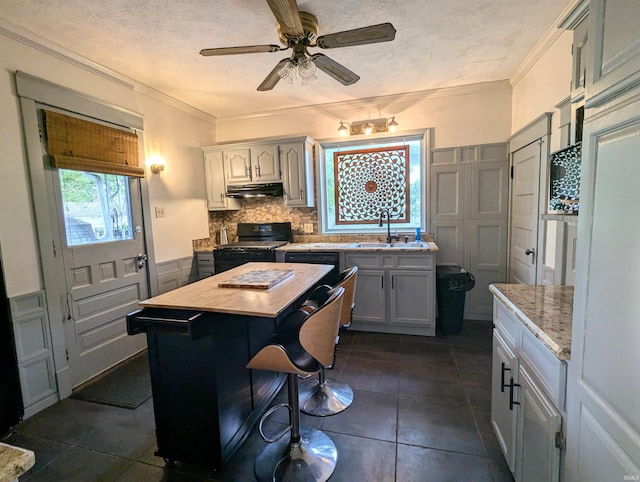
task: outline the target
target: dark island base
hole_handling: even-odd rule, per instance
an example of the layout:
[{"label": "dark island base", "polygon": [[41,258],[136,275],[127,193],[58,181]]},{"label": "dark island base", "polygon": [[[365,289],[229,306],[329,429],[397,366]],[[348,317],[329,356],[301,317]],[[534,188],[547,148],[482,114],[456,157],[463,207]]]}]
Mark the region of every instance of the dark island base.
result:
[{"label": "dark island base", "polygon": [[127,315],[127,328],[130,335],[146,333],[147,337],[158,450],[154,453],[168,462],[178,461],[221,470],[229,459],[245,441],[286,380],[283,373],[246,369],[247,363],[270,339],[278,323],[305,300],[312,290],[308,290],[276,318],[255,317],[208,312],[153,308],[146,308]]}]

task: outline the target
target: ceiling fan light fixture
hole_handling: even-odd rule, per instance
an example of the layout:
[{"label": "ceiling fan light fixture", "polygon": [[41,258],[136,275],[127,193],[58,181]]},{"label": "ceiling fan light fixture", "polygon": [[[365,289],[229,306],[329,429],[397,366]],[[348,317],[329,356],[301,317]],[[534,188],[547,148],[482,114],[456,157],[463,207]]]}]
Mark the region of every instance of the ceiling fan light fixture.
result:
[{"label": "ceiling fan light fixture", "polygon": [[298,64],[298,74],[302,79],[304,84],[305,79],[308,81],[315,79],[316,66],[312,59],[308,57],[302,59]]}]

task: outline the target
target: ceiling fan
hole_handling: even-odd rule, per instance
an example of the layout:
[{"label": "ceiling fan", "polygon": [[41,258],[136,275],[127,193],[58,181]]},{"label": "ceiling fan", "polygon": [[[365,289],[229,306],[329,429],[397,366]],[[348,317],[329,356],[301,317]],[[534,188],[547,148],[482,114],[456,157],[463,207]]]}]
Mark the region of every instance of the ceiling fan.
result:
[{"label": "ceiling fan", "polygon": [[277,21],[277,30],[281,41],[285,47],[274,44],[203,49],[199,53],[204,56],[214,56],[283,51],[292,48],[292,56],[278,62],[257,89],[259,91],[267,91],[273,89],[282,78],[291,84],[297,73],[302,79],[303,84],[315,78],[316,67],[344,85],[352,85],[360,79],[358,75],[339,63],[320,53],[310,54],[307,47],[318,47],[324,49],[346,47],[394,40],[396,31],[391,23],[384,23],[325,35],[317,36],[318,24],[316,17],[310,13],[298,11],[296,0],[266,0]]}]

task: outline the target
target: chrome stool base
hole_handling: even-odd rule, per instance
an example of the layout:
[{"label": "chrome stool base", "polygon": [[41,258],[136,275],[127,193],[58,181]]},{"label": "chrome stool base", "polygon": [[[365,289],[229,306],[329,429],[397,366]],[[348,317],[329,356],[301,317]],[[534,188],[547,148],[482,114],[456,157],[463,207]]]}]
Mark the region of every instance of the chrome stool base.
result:
[{"label": "chrome stool base", "polygon": [[300,383],[300,401],[301,411],[308,415],[317,416],[328,416],[337,414],[345,410],[351,405],[354,396],[353,391],[348,384],[324,378],[322,383],[313,378]]},{"label": "chrome stool base", "polygon": [[257,457],[255,461],[255,475],[259,481],[285,481],[289,482],[310,481],[324,482],[330,478],[335,469],[337,461],[337,450],[334,443],[325,433],[315,429],[304,428],[300,430],[300,442],[292,443],[287,436],[277,441],[268,445]]}]

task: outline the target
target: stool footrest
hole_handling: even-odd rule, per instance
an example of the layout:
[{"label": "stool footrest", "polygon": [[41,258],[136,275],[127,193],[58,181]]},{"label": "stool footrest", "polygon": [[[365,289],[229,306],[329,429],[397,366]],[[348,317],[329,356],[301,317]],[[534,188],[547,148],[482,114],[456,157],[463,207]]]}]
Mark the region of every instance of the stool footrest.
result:
[{"label": "stool footrest", "polygon": [[291,412],[291,407],[286,403],[281,403],[274,406],[267,410],[261,418],[259,424],[259,432],[263,440],[268,443],[273,443],[278,441],[292,429],[292,424],[288,425],[284,430],[272,438],[268,437],[264,434],[263,428],[263,424],[266,420],[269,417],[276,411],[281,408],[287,407],[290,416]]}]

